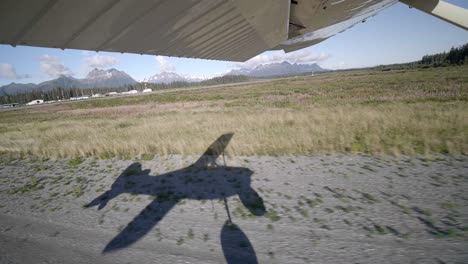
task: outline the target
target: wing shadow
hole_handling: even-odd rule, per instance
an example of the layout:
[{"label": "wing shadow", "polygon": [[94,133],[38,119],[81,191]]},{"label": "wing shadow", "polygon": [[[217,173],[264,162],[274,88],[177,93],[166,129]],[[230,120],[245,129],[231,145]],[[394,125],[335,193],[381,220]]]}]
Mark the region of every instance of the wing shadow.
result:
[{"label": "wing shadow", "polygon": [[[128,247],[143,237],[164,218],[164,217],[181,199],[205,200],[222,199],[226,201],[227,197],[238,195],[244,206],[253,214],[257,216],[264,215],[265,211],[263,200],[251,186],[251,176],[254,172],[247,168],[221,165],[216,160],[222,155],[224,159],[224,150],[234,134],[224,134],[214,141],[200,158],[193,164],[187,167],[157,176],[151,176],[149,170],[142,170],[142,165],[137,162],[127,167],[112,185],[110,189],[90,202],[86,207],[97,206],[99,210],[106,206],[109,201],[124,193],[133,194],[143,194],[155,196],[154,200],[133,219],[127,226],[108,243],[102,253],[107,253]],[[221,239],[224,254],[228,263],[232,263],[228,257],[235,255],[232,251],[233,245],[226,242],[226,238],[236,234],[241,236],[243,241],[248,244],[251,249],[247,255],[250,263],[256,258],[255,253],[246,235],[236,226],[232,224],[229,216],[228,221],[233,228],[223,227]],[[227,230],[238,230],[233,233]]]}]

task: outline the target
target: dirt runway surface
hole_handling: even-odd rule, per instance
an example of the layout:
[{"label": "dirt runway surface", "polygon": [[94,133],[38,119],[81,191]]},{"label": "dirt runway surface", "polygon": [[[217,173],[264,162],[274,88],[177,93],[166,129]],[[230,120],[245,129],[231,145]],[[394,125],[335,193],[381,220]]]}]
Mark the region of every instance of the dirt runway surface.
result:
[{"label": "dirt runway surface", "polygon": [[[387,156],[377,157],[361,155],[333,155],[328,156],[254,157],[234,157],[226,159],[226,167],[221,159],[208,169],[192,166],[198,157],[182,156],[156,157],[151,160],[51,160],[17,159],[2,155],[0,166],[0,263],[256,263],[468,263],[468,157],[437,156],[431,159],[403,156],[397,158]],[[227,223],[229,211],[233,224]]]}]

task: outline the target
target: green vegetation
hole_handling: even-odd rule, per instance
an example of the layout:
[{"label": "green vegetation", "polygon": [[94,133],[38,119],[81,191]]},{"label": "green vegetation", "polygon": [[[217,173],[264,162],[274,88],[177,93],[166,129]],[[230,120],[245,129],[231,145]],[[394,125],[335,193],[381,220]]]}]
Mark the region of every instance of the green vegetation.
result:
[{"label": "green vegetation", "polygon": [[422,61],[421,59],[420,64],[439,66],[456,65],[468,64],[468,43],[459,47],[452,47],[449,52],[445,52],[436,54],[423,56]]},{"label": "green vegetation", "polygon": [[21,187],[12,189],[10,192],[11,193],[24,193],[31,192],[39,190],[44,189],[44,185],[40,183],[41,181],[41,180],[34,177],[31,177],[29,182],[28,182]]},{"label": "green vegetation", "polygon": [[[99,158],[148,158],[152,155],[183,154],[201,154],[213,140],[223,133],[232,132],[236,134],[227,149],[229,155],[280,155],[348,152],[423,155],[438,153],[455,155],[468,153],[468,66],[445,67],[396,71],[364,70],[325,73],[315,76],[304,76],[259,83],[251,83],[205,89],[166,92],[141,96],[99,99],[86,101],[49,105],[31,109],[0,112],[0,152],[7,154],[33,155],[48,158],[65,157],[69,158],[93,156]],[[75,167],[81,163],[81,159],[71,159],[68,165]]]},{"label": "green vegetation", "polygon": [[457,232],[457,230],[453,228],[450,228],[442,232],[437,233],[436,236],[438,238],[451,238],[459,236],[463,236],[462,234]]},{"label": "green vegetation", "polygon": [[48,169],[49,168],[45,165],[41,164],[40,165],[36,165],[35,168],[37,171],[43,171]]},{"label": "green vegetation", "polygon": [[417,213],[428,216],[432,216],[432,212],[428,209],[425,209],[415,206],[411,208]]},{"label": "green vegetation", "polygon": [[187,237],[190,239],[193,239],[194,238],[194,234],[192,229],[190,228],[188,231]]},{"label": "green vegetation", "polygon": [[446,67],[456,65],[468,65],[468,43],[459,47],[452,47],[449,52],[445,52],[436,54],[427,55],[423,56],[421,60],[413,62],[388,65],[383,65],[375,67],[375,69],[379,69],[385,71],[391,70],[414,69],[419,68],[442,67]]},{"label": "green vegetation", "polygon": [[68,161],[68,165],[74,168],[78,167],[78,165],[80,165],[84,160],[80,157],[76,157],[78,158],[73,158],[69,160]]},{"label": "green vegetation", "polygon": [[141,159],[144,160],[148,160],[146,161],[151,160],[154,158],[154,154],[149,154],[145,153],[141,155]]},{"label": "green vegetation", "polygon": [[82,187],[77,185],[72,187],[72,192],[74,196],[75,194],[75,197],[80,197],[83,193],[83,189],[81,188]]},{"label": "green vegetation", "polygon": [[440,207],[448,210],[454,210],[458,208],[459,206],[456,204],[452,202],[442,202],[441,204],[440,202]]},{"label": "green vegetation", "polygon": [[175,82],[167,84],[163,83],[137,83],[133,85],[127,85],[123,87],[96,87],[91,89],[87,88],[67,88],[67,89],[60,87],[45,91],[37,91],[37,90],[25,93],[11,94],[0,96],[0,104],[9,103],[21,103],[23,104],[39,98],[44,99],[44,101],[59,100],[65,100],[71,97],[88,96],[95,94],[105,94],[111,92],[124,92],[132,90],[136,90],[141,91],[147,88],[150,88],[154,91],[178,88],[186,88],[208,86],[218,85],[242,82],[246,82],[250,80],[247,76],[239,75],[228,75],[213,78],[199,82]]},{"label": "green vegetation", "polygon": [[275,222],[280,220],[281,218],[275,210],[271,209],[272,210],[267,210],[265,214],[265,216],[271,220],[271,221]]}]

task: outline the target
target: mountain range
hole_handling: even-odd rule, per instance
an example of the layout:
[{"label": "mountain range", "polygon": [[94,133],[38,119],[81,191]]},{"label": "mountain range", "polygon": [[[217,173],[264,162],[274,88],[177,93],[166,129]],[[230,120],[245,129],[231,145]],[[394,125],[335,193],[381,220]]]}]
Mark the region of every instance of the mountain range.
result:
[{"label": "mountain range", "polygon": [[316,64],[300,64],[294,63],[292,64],[286,61],[279,63],[263,64],[259,65],[252,69],[246,68],[232,70],[226,75],[245,75],[251,77],[267,77],[278,76],[295,75],[309,73],[319,72],[328,70],[322,68]]},{"label": "mountain range", "polygon": [[161,72],[163,73],[156,74],[148,78],[144,78],[143,82],[154,83],[163,83],[167,84],[175,82],[198,82],[203,81],[203,79],[189,76],[190,75],[181,75],[174,72]]},{"label": "mountain range", "polygon": [[82,79],[78,79],[70,76],[62,75],[55,79],[36,84],[30,83],[25,84],[13,83],[0,87],[0,95],[23,93],[34,91],[47,91],[58,87],[67,88],[83,88],[106,87],[120,87],[137,83],[133,78],[126,73],[112,68],[113,69],[105,70],[95,69],[88,73],[86,77]]},{"label": "mountain range", "polygon": [[[86,77],[82,79],[78,79],[70,76],[62,75],[55,79],[36,84],[30,83],[25,84],[17,83],[13,83],[0,87],[0,96],[10,94],[25,93],[33,91],[47,91],[58,87],[67,88],[80,88],[111,87],[121,87],[138,83],[133,78],[126,73],[112,68],[108,70],[95,69],[88,73]],[[252,68],[244,68],[232,70],[224,75],[244,75],[250,77],[269,77],[278,76],[297,75],[316,72],[327,71],[316,64],[304,64],[290,63],[286,61],[280,63],[262,64]],[[176,72],[163,72],[144,79],[143,82],[153,83],[168,84],[174,82],[198,82],[203,81],[203,79],[175,73]]]}]

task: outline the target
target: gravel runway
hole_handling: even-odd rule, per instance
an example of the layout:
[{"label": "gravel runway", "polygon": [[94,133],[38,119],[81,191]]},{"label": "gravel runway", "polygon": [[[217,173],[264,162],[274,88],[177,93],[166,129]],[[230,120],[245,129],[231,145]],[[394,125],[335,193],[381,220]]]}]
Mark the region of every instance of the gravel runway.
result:
[{"label": "gravel runway", "polygon": [[[156,157],[151,160],[58,160],[16,159],[5,156],[0,157],[0,263],[272,263],[468,263],[468,157],[435,156],[430,159],[406,156],[396,157],[385,156],[349,155],[271,157],[231,157],[226,160],[227,166],[212,163],[209,167],[192,166],[197,157],[177,156]],[[233,223],[228,222],[227,207]]]}]

